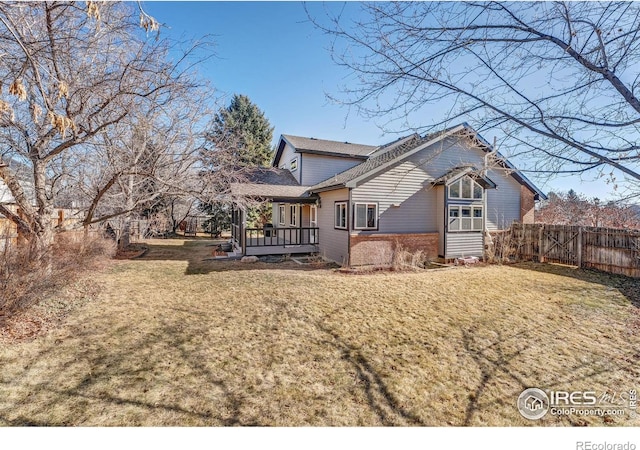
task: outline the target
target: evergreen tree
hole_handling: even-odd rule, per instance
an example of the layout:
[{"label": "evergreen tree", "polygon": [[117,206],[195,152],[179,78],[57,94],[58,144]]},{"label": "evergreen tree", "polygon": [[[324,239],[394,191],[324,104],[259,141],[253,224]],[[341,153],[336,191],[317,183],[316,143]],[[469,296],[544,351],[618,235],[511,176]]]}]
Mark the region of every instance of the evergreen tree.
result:
[{"label": "evergreen tree", "polygon": [[[247,96],[235,94],[226,108],[221,108],[215,116],[212,123],[212,128],[206,135],[207,144],[201,155],[203,163],[213,172],[218,171],[224,168],[226,173],[233,173],[235,169],[240,169],[250,167],[264,167],[270,165],[273,155],[271,144],[273,133],[273,129],[265,115]],[[211,224],[218,228],[229,224],[219,219],[228,212],[228,205],[218,202],[213,202],[208,204],[200,204],[200,210],[212,216]],[[247,220],[251,226],[261,226],[270,220],[271,210],[266,204],[249,209]],[[227,190],[225,185],[229,180],[229,176],[222,180],[218,176],[216,192],[223,192]]]},{"label": "evergreen tree", "polygon": [[[270,164],[273,154],[271,143],[273,135],[273,128],[264,114],[247,96],[235,94],[228,107],[220,109],[214,118],[212,129],[207,135],[207,140],[210,148],[206,150],[205,158],[215,166],[231,163],[238,167],[266,166]],[[226,150],[220,153],[221,148]]]}]

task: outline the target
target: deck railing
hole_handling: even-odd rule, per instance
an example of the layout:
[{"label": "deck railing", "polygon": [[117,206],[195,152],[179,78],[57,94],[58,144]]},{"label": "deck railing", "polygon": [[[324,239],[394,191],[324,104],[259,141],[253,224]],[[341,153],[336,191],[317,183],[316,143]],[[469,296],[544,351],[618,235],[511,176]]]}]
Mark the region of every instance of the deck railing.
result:
[{"label": "deck railing", "polygon": [[245,228],[245,242],[246,247],[258,247],[308,245],[314,245],[318,244],[319,232],[319,228],[315,227],[287,228],[272,228],[267,227],[263,228]]}]

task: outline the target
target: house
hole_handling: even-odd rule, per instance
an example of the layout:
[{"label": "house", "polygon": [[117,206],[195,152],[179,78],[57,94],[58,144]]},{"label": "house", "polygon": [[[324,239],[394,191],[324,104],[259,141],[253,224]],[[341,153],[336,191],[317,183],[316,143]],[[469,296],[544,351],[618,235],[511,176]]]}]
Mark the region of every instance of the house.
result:
[{"label": "house", "polygon": [[[32,206],[36,207],[35,190],[32,176],[30,173],[29,167],[15,160],[11,159],[5,164],[0,159],[0,164],[4,164],[8,166],[17,177],[26,196],[30,201]],[[53,208],[50,219],[54,227],[60,231],[77,227],[81,223],[80,210],[76,208],[63,208],[57,206]],[[4,248],[7,242],[13,243],[18,242],[18,230],[15,223],[0,213],[0,250]],[[11,213],[20,216],[22,215],[18,206],[8,186],[0,179],[0,205]]]},{"label": "house", "polygon": [[239,251],[247,255],[319,252],[325,258],[346,265],[389,264],[398,246],[410,251],[422,250],[428,257],[455,258],[465,256],[483,256],[487,233],[507,228],[514,221],[532,224],[535,202],[546,197],[538,188],[487,143],[467,123],[425,136],[413,134],[381,146],[372,146],[285,135],[280,138],[271,169],[257,169],[247,182],[232,185],[232,193],[237,199],[250,198],[271,202],[273,206],[273,227],[264,230],[247,228],[244,210],[239,206],[234,208],[232,238]]}]

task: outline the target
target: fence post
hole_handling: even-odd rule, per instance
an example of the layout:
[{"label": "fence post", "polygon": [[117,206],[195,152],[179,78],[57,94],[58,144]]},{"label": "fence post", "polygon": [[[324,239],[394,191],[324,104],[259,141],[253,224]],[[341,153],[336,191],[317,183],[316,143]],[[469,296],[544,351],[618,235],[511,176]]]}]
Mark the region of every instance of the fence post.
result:
[{"label": "fence post", "polygon": [[544,224],[541,224],[539,228],[538,235],[538,262],[542,263],[543,261],[544,263],[544,251],[543,246],[544,242],[543,237]]},{"label": "fence post", "polygon": [[582,268],[583,266],[583,228],[581,225],[579,228],[578,226],[577,248],[577,264],[578,268]]}]

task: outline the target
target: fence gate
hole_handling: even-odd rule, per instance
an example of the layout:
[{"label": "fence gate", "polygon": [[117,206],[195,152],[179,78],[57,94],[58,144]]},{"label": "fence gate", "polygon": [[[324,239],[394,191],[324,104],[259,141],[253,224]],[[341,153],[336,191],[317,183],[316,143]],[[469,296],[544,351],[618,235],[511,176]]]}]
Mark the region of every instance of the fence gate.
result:
[{"label": "fence gate", "polygon": [[579,227],[558,225],[546,225],[540,229],[541,237],[541,241],[539,245],[540,251],[540,261],[545,261],[580,266],[581,242],[581,230]]},{"label": "fence gate", "polygon": [[611,273],[620,274],[632,277],[640,277],[640,231],[634,230],[562,225],[530,224],[513,224],[510,230],[501,239],[507,238],[511,240],[511,249],[508,254],[520,260],[530,260],[544,262],[560,263],[585,268],[592,268]]}]

